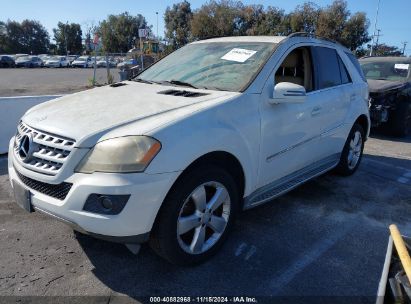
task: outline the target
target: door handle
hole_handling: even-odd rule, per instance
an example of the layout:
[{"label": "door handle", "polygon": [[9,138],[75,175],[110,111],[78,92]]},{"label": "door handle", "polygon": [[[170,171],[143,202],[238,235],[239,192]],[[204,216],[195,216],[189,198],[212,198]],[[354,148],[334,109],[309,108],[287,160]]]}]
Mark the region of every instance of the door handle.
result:
[{"label": "door handle", "polygon": [[311,113],[312,116],[318,115],[321,111],[321,107],[317,106],[315,107],[314,107]]},{"label": "door handle", "polygon": [[350,101],[355,101],[356,97],[356,94],[352,94],[351,96],[350,94]]}]

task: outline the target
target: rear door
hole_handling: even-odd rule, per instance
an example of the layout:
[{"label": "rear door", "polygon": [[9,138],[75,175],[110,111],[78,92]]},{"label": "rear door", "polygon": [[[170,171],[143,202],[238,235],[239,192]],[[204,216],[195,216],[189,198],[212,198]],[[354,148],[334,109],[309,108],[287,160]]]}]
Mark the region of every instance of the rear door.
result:
[{"label": "rear door", "polygon": [[327,157],[333,154],[340,153],[345,142],[346,138],[346,132],[344,126],[345,119],[349,109],[350,99],[353,98],[352,82],[345,66],[336,50],[331,47],[321,46],[313,47],[313,54],[315,65],[315,73],[317,89],[314,93],[322,101],[317,114],[320,125],[321,146],[318,151],[319,157]]}]

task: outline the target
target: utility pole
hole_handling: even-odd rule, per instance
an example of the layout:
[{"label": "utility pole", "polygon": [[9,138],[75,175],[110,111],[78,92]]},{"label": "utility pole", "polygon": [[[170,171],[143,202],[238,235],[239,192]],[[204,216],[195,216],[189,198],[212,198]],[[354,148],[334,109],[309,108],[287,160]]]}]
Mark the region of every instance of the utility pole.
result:
[{"label": "utility pole", "polygon": [[157,40],[159,40],[158,31],[158,12],[156,12],[157,24]]},{"label": "utility pole", "polygon": [[400,43],[404,44],[403,45],[402,55],[405,55],[405,49],[407,45],[408,42],[405,41]]},{"label": "utility pole", "polygon": [[370,56],[374,55],[373,54],[373,48],[375,40],[376,33],[377,29],[377,25],[378,17],[379,12],[380,0],[378,0],[376,15],[374,26],[373,40],[372,43],[370,51]]},{"label": "utility pole", "polygon": [[381,33],[380,35],[381,29],[377,29],[376,39],[375,48],[375,52],[377,53],[378,51],[379,39],[381,35]]}]

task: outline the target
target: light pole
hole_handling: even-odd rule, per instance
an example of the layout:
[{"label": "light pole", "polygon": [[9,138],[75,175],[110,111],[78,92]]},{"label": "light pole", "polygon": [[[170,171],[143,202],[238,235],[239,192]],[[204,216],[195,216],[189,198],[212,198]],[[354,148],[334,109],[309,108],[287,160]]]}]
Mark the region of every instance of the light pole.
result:
[{"label": "light pole", "polygon": [[376,15],[375,22],[374,26],[373,39],[370,51],[370,56],[372,56],[373,52],[373,48],[375,40],[376,33],[377,29],[377,25],[378,17],[379,12],[380,0],[378,0]]},{"label": "light pole", "polygon": [[158,12],[156,12],[157,24],[157,40],[159,40],[158,31]]}]

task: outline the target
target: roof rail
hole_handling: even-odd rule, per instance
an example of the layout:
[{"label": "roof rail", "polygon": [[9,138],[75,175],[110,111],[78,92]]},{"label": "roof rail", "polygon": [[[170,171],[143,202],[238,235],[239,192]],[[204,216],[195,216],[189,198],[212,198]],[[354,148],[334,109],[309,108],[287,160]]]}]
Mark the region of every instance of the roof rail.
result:
[{"label": "roof rail", "polygon": [[315,37],[315,34],[313,33],[303,32],[303,31],[301,32],[295,32],[288,35],[287,38],[298,37]]},{"label": "roof rail", "polygon": [[335,43],[341,45],[342,45],[341,43],[335,40],[329,38],[318,36],[314,33],[304,32],[295,32],[288,35],[287,38],[298,37],[304,37],[313,38],[330,42]]}]

